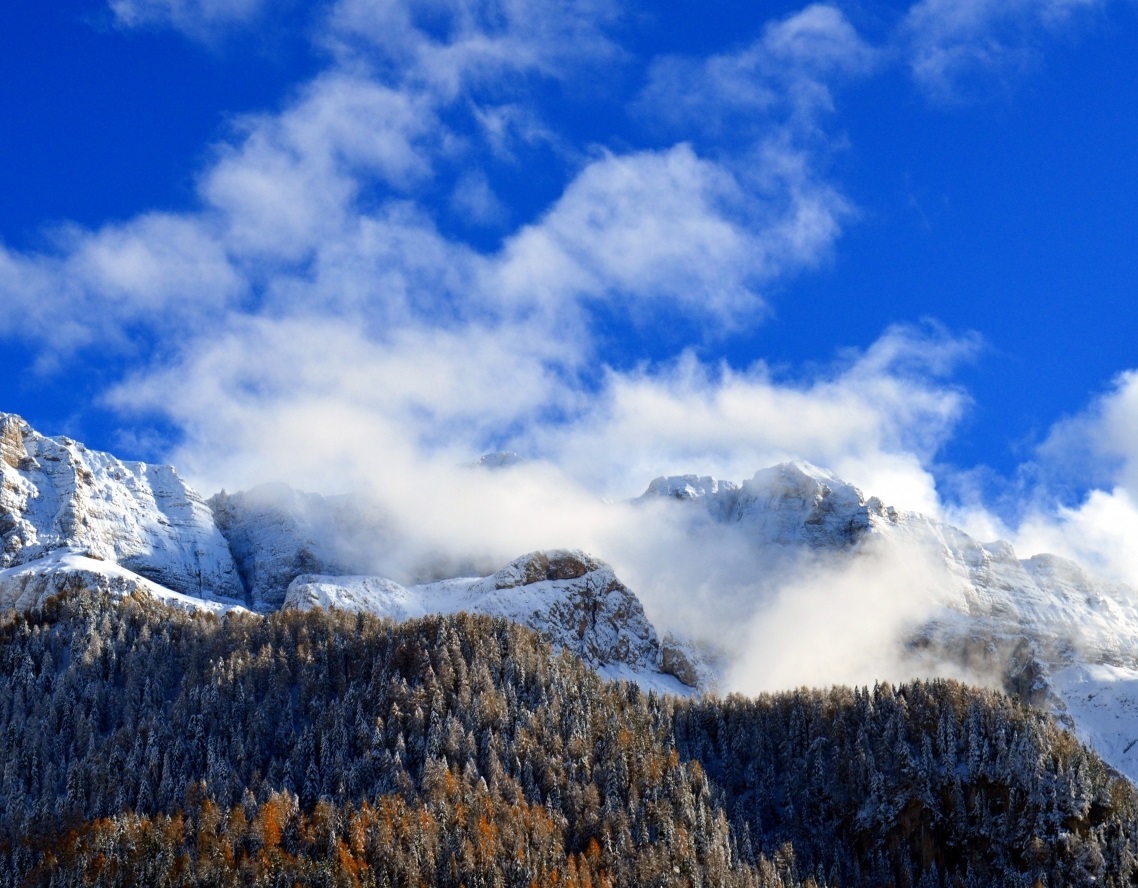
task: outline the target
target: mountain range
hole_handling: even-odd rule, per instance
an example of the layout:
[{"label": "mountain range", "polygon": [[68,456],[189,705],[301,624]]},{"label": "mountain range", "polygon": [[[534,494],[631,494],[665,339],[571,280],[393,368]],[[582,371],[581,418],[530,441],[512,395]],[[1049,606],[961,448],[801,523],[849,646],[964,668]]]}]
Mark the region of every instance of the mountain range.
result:
[{"label": "mountain range", "polygon": [[[419,583],[400,583],[375,571],[399,533],[394,521],[356,497],[309,494],[281,484],[203,498],[170,467],[120,460],[68,438],[43,436],[16,415],[0,414],[0,608],[31,612],[61,593],[83,590],[115,596],[147,595],[185,610],[219,612],[336,609],[404,620],[434,614],[481,613],[523,624],[608,678],[630,679],[651,690],[687,695],[724,688],[738,654],[680,626],[656,626],[638,595],[602,559],[572,548],[525,553],[485,576],[433,576]],[[1049,554],[1021,559],[1007,542],[979,543],[961,530],[919,513],[896,510],[818,467],[795,461],[760,470],[742,484],[696,475],[656,478],[634,503],[647,520],[661,509],[696,536],[745,547],[772,573],[820,557],[828,564],[848,564],[895,552],[921,561],[921,583],[909,593],[921,606],[895,642],[899,658],[982,680],[1054,715],[1130,780],[1138,780],[1138,596],[1130,587],[1094,578],[1075,563]],[[519,461],[513,454],[492,454],[471,469],[510,472]],[[735,601],[742,615],[755,602]]]}]

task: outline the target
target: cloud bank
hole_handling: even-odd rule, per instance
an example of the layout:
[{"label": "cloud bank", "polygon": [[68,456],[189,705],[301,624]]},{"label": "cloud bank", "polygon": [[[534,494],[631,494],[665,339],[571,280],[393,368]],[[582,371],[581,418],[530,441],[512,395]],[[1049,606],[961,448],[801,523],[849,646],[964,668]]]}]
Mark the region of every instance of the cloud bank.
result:
[{"label": "cloud bank", "polygon": [[[981,347],[976,337],[925,323],[891,326],[874,343],[805,372],[721,360],[707,344],[762,322],[772,308],[771,292],[824,260],[859,212],[830,169],[845,140],[836,120],[843,90],[903,58],[920,86],[938,100],[955,95],[974,77],[998,78],[1025,65],[1035,38],[1094,2],[946,3],[924,0],[911,7],[886,45],[875,46],[835,4],[815,4],[766,24],[740,48],[709,56],[636,58],[621,45],[621,9],[605,1],[340,0],[322,7],[314,37],[329,63],[280,108],[240,119],[197,174],[197,206],[184,213],[149,212],[98,228],[61,227],[39,253],[0,248],[1,335],[36,344],[46,369],[95,349],[132,356],[105,399],[128,416],[154,416],[181,432],[169,457],[205,490],[281,480],[313,490],[362,492],[401,526],[400,546],[383,567],[401,579],[426,558],[476,558],[493,568],[530,549],[578,545],[612,561],[661,624],[717,636],[743,656],[734,685],[749,690],[809,682],[871,679],[873,670],[905,668],[873,656],[932,605],[902,592],[934,581],[921,559],[872,554],[852,565],[767,565],[744,546],[698,537],[665,516],[604,501],[634,496],[656,475],[695,472],[739,480],[774,462],[800,457],[825,466],[894,506],[952,517],[1011,538],[1029,554],[1041,547],[1075,555],[1103,571],[1138,583],[1138,564],[1119,543],[1138,527],[1137,382],[1127,373],[1082,415],[1060,423],[1032,461],[1036,478],[1077,461],[1095,488],[1074,504],[1038,484],[1014,524],[979,503],[946,503],[937,485],[938,458],[970,405],[953,372]],[[572,89],[598,66],[621,74],[598,98],[623,109],[629,133],[604,144],[569,145],[546,106],[556,89]],[[255,22],[264,4],[113,0],[110,8],[122,27],[173,27],[195,36]],[[560,187],[535,211],[513,213],[509,197],[537,155],[556,158]],[[613,356],[605,332],[612,324],[649,343],[676,326],[686,346]],[[485,451],[506,448],[526,453],[532,464],[501,477],[457,468]],[[833,655],[806,663],[784,641],[801,625],[810,626],[809,646]],[[438,207],[498,234],[492,243],[468,237]]]}]

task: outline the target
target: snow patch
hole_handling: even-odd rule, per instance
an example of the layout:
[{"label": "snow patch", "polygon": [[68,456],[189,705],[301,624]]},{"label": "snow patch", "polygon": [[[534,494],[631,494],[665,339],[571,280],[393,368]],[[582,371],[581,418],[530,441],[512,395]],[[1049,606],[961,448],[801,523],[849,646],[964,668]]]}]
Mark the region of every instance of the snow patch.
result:
[{"label": "snow patch", "polygon": [[1138,668],[1097,664],[1080,664],[1057,671],[1052,675],[1052,683],[1062,699],[1075,726],[1076,735],[1095,750],[1105,761],[1132,781],[1138,784]]},{"label": "snow patch", "polygon": [[219,614],[234,610],[245,610],[236,601],[195,598],[162,586],[115,563],[90,557],[89,553],[67,549],[53,551],[39,559],[0,571],[0,609],[23,611],[39,609],[53,596],[80,591],[86,591],[120,597],[141,594],[186,611],[202,611]]}]

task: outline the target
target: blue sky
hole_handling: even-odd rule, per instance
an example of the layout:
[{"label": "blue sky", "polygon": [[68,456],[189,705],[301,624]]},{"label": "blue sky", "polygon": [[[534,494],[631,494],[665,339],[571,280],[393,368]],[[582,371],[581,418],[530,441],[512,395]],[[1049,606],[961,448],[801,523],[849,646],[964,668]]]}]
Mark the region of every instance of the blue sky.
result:
[{"label": "blue sky", "polygon": [[0,364],[9,382],[1,408],[125,457],[174,460],[201,485],[239,487],[277,473],[307,486],[354,484],[361,442],[400,472],[508,446],[541,461],[584,489],[615,497],[636,494],[658,473],[699,472],[742,478],[772,461],[798,456],[830,467],[872,493],[1032,547],[1060,548],[1129,575],[1114,553],[1134,529],[1138,416],[1135,289],[1138,282],[1138,10],[1130,0],[918,0],[912,3],[620,3],[607,0],[336,0],[315,4],[253,0],[63,0],[13,7],[0,30]]}]

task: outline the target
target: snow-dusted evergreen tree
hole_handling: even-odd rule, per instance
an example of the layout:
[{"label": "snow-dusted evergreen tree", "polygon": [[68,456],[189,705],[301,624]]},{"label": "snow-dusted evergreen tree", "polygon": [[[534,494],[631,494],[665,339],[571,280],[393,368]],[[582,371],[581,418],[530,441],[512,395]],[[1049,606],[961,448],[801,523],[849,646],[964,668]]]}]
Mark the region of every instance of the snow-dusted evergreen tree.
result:
[{"label": "snow-dusted evergreen tree", "polygon": [[1045,717],[1000,695],[947,682],[685,702],[626,684],[605,684],[578,661],[513,623],[461,615],[399,624],[344,613],[190,615],[147,600],[114,601],[77,595],[53,601],[43,612],[9,617],[0,631],[0,885],[418,885],[676,885],[725,886],[868,885],[1131,884],[1136,875],[1138,808],[1132,788]]}]

